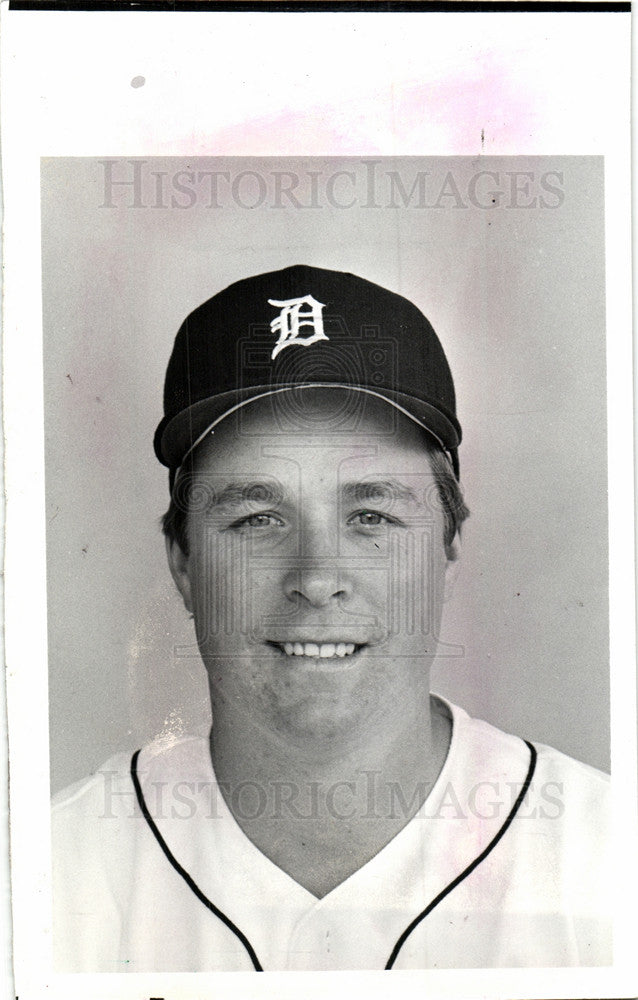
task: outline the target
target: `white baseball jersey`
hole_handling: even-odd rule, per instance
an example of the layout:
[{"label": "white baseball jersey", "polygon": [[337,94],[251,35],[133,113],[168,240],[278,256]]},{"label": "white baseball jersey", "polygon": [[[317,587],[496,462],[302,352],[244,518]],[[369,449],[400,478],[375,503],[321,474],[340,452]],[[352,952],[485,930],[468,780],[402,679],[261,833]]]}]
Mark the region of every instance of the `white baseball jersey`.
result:
[{"label": "white baseball jersey", "polygon": [[56,970],[63,972],[198,972],[218,970],[349,970],[604,965],[612,961],[607,861],[608,777],[546,746],[528,744],[448,705],[453,720],[451,744],[444,767],[419,812],[377,855],[320,900],[267,859],[240,830],[217,787],[206,740],[188,737],[170,745],[156,741],[131,760],[122,754],[113,758],[91,778],[58,795],[54,808],[54,933]]}]

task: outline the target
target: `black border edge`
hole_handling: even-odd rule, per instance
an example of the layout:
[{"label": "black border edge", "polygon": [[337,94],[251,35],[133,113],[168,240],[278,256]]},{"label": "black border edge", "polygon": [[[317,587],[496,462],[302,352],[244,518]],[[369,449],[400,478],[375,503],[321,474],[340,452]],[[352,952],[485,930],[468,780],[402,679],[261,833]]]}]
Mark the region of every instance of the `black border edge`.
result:
[{"label": "black border edge", "polygon": [[351,13],[367,12],[382,13],[429,12],[521,12],[530,13],[565,12],[578,13],[601,12],[614,13],[631,11],[631,0],[260,0],[173,0],[82,0],[9,0],[9,10],[22,11],[38,10],[72,12],[79,11],[107,12],[111,11],[150,12],[301,12],[305,13],[318,12]]}]

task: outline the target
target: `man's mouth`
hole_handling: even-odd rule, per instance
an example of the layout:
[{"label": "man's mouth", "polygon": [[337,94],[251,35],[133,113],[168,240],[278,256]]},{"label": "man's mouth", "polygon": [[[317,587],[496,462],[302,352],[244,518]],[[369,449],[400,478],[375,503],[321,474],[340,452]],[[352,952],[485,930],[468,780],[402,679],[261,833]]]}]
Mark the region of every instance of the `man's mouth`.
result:
[{"label": "man's mouth", "polygon": [[306,657],[319,659],[344,658],[353,655],[361,650],[365,644],[359,644],[349,641],[327,642],[311,642],[286,642],[280,643],[270,642],[269,644],[283,653],[287,656]]}]

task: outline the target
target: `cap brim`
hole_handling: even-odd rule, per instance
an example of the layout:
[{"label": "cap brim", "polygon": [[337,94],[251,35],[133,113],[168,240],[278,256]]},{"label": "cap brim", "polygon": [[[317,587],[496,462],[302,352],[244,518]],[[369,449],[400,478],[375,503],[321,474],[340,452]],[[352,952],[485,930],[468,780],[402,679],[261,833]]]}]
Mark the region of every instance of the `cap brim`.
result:
[{"label": "cap brim", "polygon": [[282,393],[308,388],[338,388],[365,394],[382,399],[420,425],[434,437],[446,451],[454,451],[459,445],[461,438],[460,426],[456,420],[428,402],[406,394],[382,388],[376,389],[337,383],[318,383],[280,385],[275,388],[269,385],[248,387],[242,390],[234,390],[201,400],[182,411],[160,428],[156,446],[158,458],[170,468],[180,467],[189,452],[197,446],[212,428],[227,416],[256,399],[269,397]]}]

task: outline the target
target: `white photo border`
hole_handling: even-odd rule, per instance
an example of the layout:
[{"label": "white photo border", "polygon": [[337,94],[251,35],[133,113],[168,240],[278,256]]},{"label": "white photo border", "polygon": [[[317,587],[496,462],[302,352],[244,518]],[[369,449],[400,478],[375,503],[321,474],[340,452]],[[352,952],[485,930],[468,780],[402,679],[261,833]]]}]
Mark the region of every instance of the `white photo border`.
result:
[{"label": "white photo border", "polygon": [[[499,997],[622,997],[636,991],[633,905],[635,897],[636,774],[633,498],[633,448],[629,122],[630,15],[621,13],[545,14],[310,14],[80,13],[11,11],[2,3],[2,103],[5,216],[4,386],[6,458],[6,651],[11,773],[11,822],[14,956],[19,997],[24,998],[205,997],[215,988],[224,996],[311,997],[365,990],[368,996]],[[605,156],[607,278],[611,659],[612,683],[612,760],[619,897],[614,969],[426,971],[385,976],[379,973],[265,974],[258,979],[242,973],[182,976],[59,976],[51,974],[48,821],[49,778],[40,265],[40,160],[41,156],[208,155],[214,137],[216,153],[261,155],[342,154],[465,155],[494,154],[588,154]],[[435,100],[406,131],[393,116],[393,98],[415,80],[433,85],[445,79],[467,113],[461,121]],[[302,128],[305,114],[330,121],[332,138]],[[158,88],[130,88],[130,80],[138,75],[160,80]],[[525,98],[513,108],[515,93]]]}]

